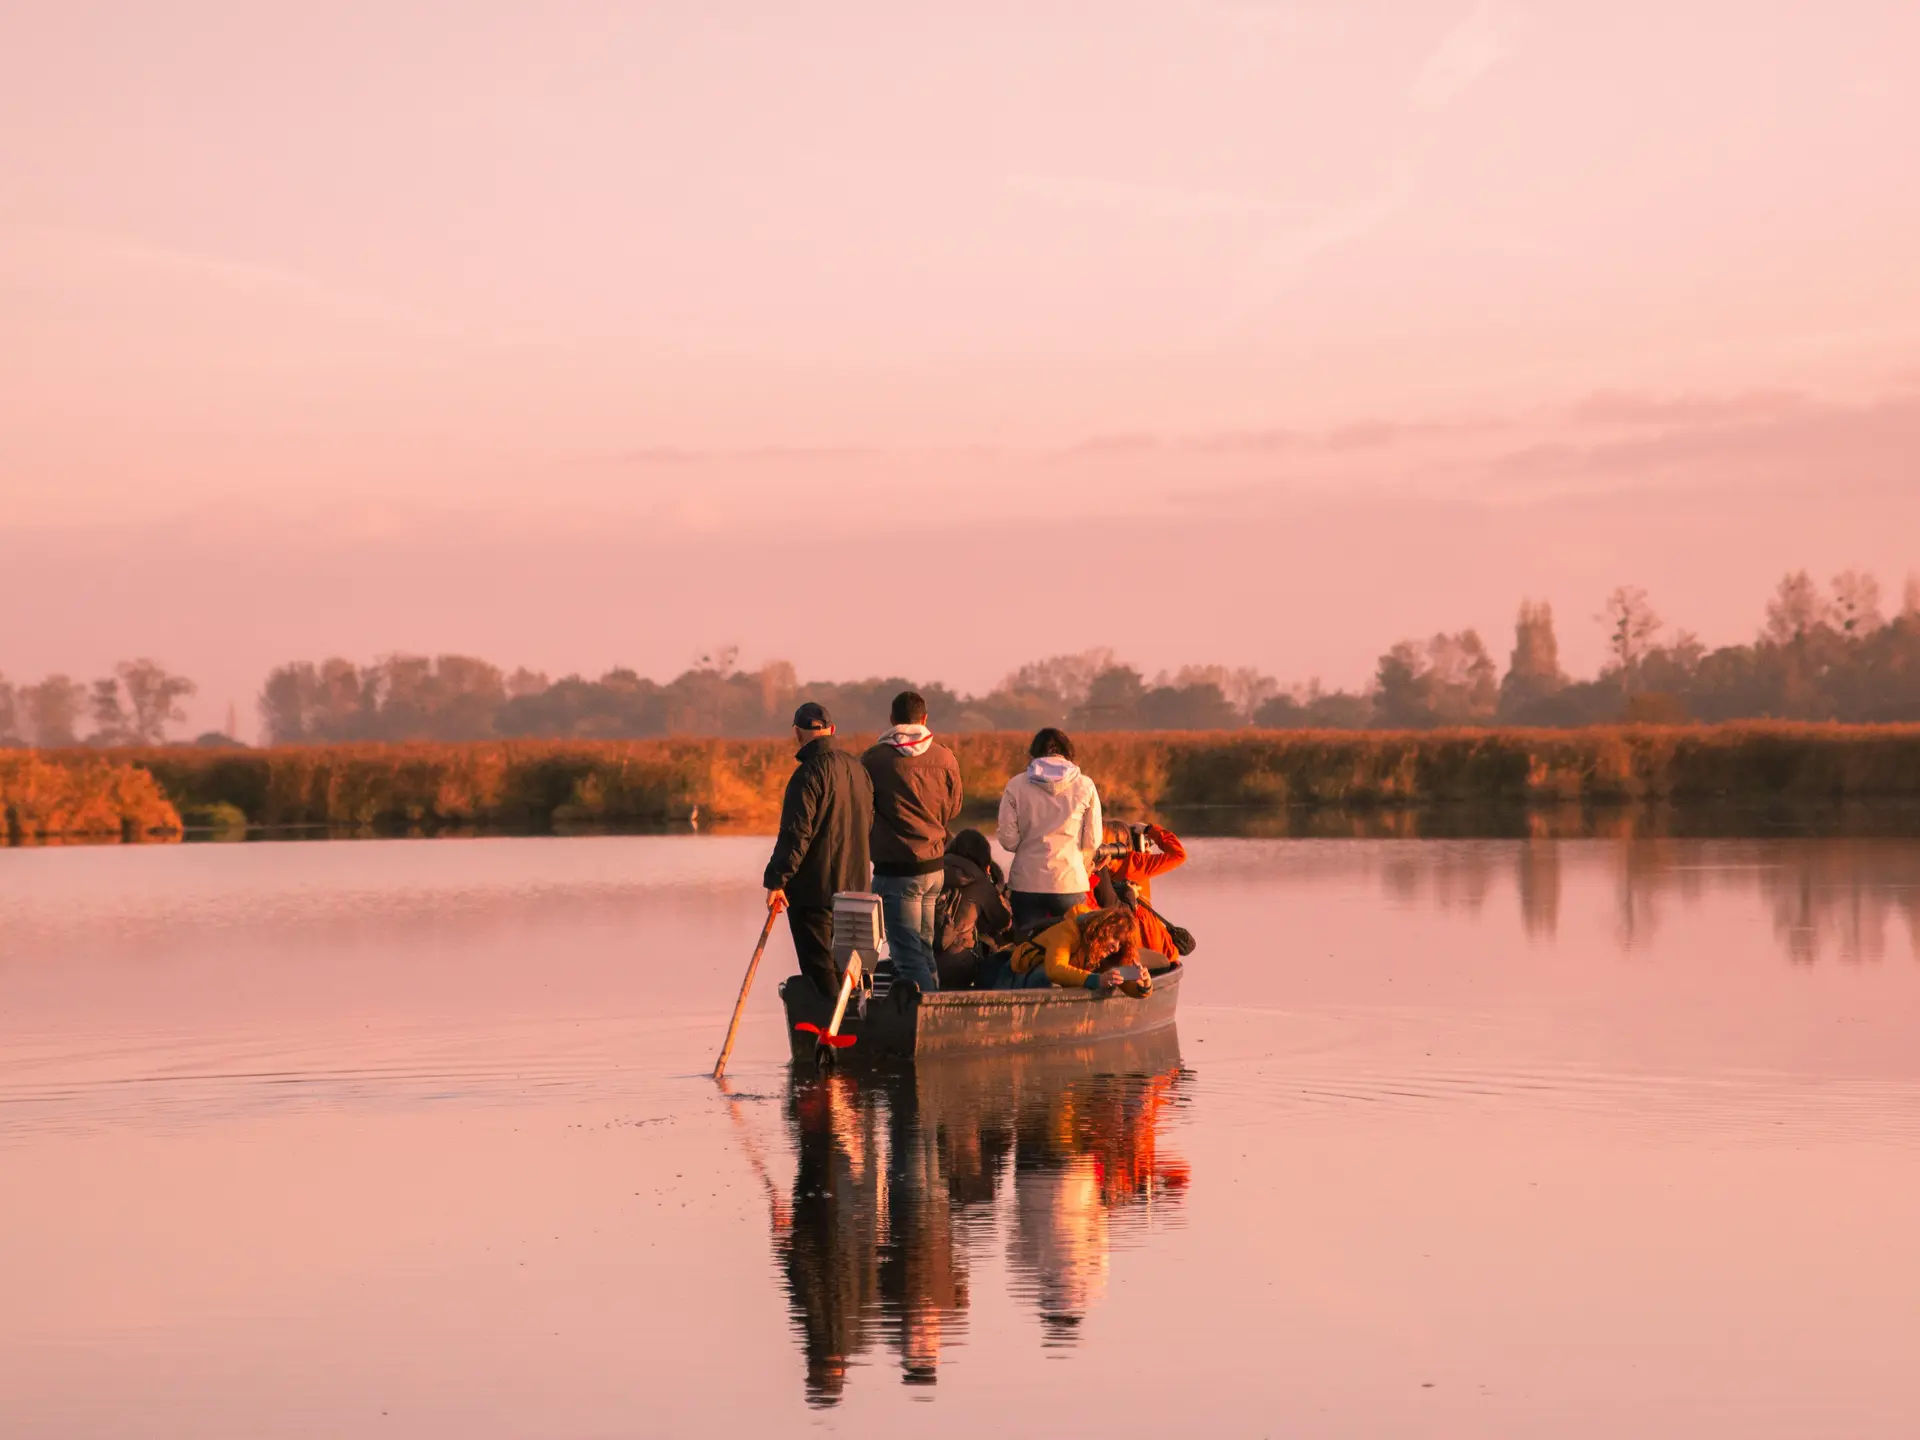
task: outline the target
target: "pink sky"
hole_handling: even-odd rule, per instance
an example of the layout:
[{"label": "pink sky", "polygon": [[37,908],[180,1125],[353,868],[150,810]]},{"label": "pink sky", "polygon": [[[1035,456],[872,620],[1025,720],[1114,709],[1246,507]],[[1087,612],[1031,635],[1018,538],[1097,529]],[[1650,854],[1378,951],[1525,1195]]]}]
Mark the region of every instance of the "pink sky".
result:
[{"label": "pink sky", "polygon": [[1894,593],[1920,558],[1920,367],[1919,7],[1904,2],[1206,4],[1199,0],[944,5],[750,0],[550,7],[404,0],[288,8],[176,2],[12,7],[0,34],[0,562],[16,623],[0,630],[0,670],[17,680],[147,652],[201,679],[200,719],[249,708],[263,670],[292,656],[459,649],[547,669],[672,671],[727,640],[818,674],[900,672],[981,687],[1033,655],[1110,643],[1146,666],[1215,660],[1354,685],[1401,635],[1474,623],[1501,653],[1521,594],[1554,600],[1571,664],[1598,661],[1597,608],[1612,584],[1644,584],[1664,614],[1716,643],[1747,638],[1783,569],[1874,568]]}]

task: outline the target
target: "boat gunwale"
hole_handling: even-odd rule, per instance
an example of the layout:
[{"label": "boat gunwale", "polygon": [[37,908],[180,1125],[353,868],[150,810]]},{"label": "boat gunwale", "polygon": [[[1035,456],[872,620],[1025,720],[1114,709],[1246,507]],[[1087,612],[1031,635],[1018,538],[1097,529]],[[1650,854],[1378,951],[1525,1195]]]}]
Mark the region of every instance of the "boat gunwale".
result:
[{"label": "boat gunwale", "polygon": [[[1090,991],[1055,986],[1047,989],[945,991],[941,992],[921,992],[916,1003],[920,1009],[973,1007],[987,1008],[1033,1004],[1106,1004],[1132,1000],[1141,1001],[1153,999],[1153,994],[1141,997],[1132,997],[1121,994],[1097,995]],[[1177,966],[1154,977],[1155,993],[1178,986],[1183,967]]]}]

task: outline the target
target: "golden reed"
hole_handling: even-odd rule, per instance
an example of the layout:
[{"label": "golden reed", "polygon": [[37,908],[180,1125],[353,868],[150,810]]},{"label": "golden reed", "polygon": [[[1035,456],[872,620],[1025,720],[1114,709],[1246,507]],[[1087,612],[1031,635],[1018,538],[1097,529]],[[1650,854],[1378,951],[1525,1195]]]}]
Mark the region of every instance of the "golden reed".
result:
[{"label": "golden reed", "polygon": [[182,819],[151,771],[92,752],[0,752],[0,839],[20,843],[65,838],[106,838],[139,839],[154,836],[176,836],[182,831]]},{"label": "golden reed", "polygon": [[[291,746],[252,750],[149,750],[18,752],[0,758],[0,800],[10,836],[177,833],[181,822],[389,829],[709,821],[741,826],[769,826],[791,767],[791,744],[782,740],[665,739]],[[1080,761],[1116,814],[1135,814],[1193,806],[1393,809],[1452,803],[1547,805],[1571,803],[1920,800],[1920,727],[1740,723],[1715,726],[1625,726],[1570,730],[1470,729],[1418,732],[1097,733],[1078,737]],[[974,813],[989,816],[1006,779],[1026,763],[1024,734],[942,736],[958,752]]]}]

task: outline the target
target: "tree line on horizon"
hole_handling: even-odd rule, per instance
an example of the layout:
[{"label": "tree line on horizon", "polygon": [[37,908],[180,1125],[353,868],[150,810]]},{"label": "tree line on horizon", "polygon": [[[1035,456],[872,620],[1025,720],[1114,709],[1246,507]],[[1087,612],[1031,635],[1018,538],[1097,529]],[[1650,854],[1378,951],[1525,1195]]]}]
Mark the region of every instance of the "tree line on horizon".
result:
[{"label": "tree line on horizon", "polygon": [[186,719],[181,702],[197,693],[197,684],[147,657],[119,663],[112,674],[85,684],[63,673],[52,674],[32,685],[16,685],[0,673],[0,745],[34,744],[49,749],[80,744],[82,723],[91,722],[84,743],[97,746],[166,744],[170,727]]},{"label": "tree line on horizon", "polygon": [[[1379,657],[1371,684],[1362,691],[1326,690],[1317,680],[1289,686],[1254,668],[1191,665],[1149,677],[1105,647],[1029,662],[981,696],[902,676],[803,683],[785,660],[742,670],[733,647],[705,657],[665,683],[617,667],[594,679],[503,669],[473,656],[386,655],[365,666],[342,658],[287,663],[270,672],[258,701],[265,738],[276,744],[520,738],[625,739],[675,735],[750,738],[783,735],[800,698],[824,702],[848,729],[879,729],[895,692],[918,688],[943,731],[1031,730],[1047,724],[1088,731],[1275,729],[1409,729],[1493,725],[1560,728],[1620,722],[1681,723],[1763,718],[1851,723],[1920,721],[1920,581],[1909,581],[1900,611],[1887,619],[1874,577],[1848,570],[1823,589],[1803,570],[1785,576],[1766,605],[1762,628],[1751,643],[1708,650],[1689,630],[1667,631],[1644,591],[1626,586],[1612,592],[1596,619],[1606,627],[1607,658],[1597,676],[1575,680],[1560,666],[1555,617],[1546,602],[1521,602],[1505,672],[1475,629],[1400,641]],[[194,683],[144,658],[86,686],[61,675],[18,687],[0,677],[0,744],[76,745],[83,717],[94,722],[84,744],[164,744]],[[231,713],[226,731],[201,735],[199,744],[238,743]]]}]

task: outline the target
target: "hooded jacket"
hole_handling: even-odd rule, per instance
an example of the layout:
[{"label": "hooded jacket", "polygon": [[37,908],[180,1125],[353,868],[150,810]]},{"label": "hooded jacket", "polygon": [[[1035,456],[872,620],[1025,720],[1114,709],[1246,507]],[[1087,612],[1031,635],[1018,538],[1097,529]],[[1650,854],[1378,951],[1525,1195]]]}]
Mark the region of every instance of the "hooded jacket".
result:
[{"label": "hooded jacket", "polygon": [[966,857],[950,853],[945,856],[944,890],[937,908],[936,948],[944,953],[971,950],[981,941],[992,942],[1003,940],[1011,930],[1011,914],[988,873]]},{"label": "hooded jacket", "polygon": [[873,815],[870,839],[874,873],[889,876],[910,876],[939,873],[943,869],[945,844],[962,807],[962,784],[957,760],[950,749],[934,741],[925,725],[900,725],[888,731],[860,757],[873,786]]},{"label": "hooded jacket", "polygon": [[873,789],[865,768],[849,754],[836,749],[829,735],[805,744],[796,755],[798,765],[785,790],[778,836],[762,880],[766,889],[784,889],[792,906],[829,907],[836,892],[865,892],[870,886],[868,837],[873,821]]},{"label": "hooded jacket", "polygon": [[1102,832],[1102,813],[1097,789],[1072,761],[1053,756],[1035,758],[1025,770],[1007,783],[1000,802],[997,835],[999,846],[1013,855],[1008,877],[1011,890],[1032,893],[1085,895],[1091,885],[1086,857],[1098,848]]}]

